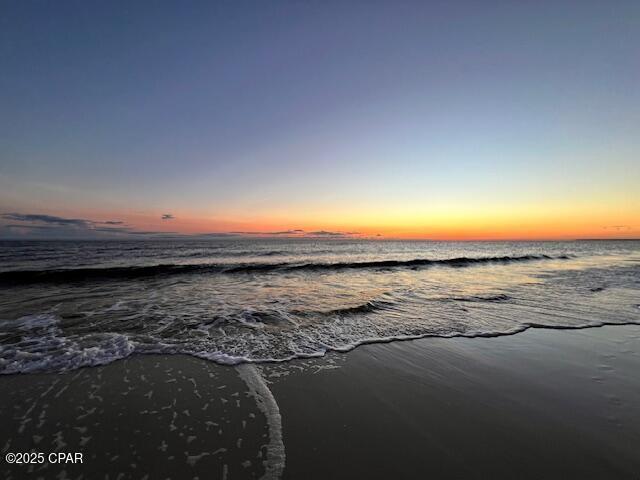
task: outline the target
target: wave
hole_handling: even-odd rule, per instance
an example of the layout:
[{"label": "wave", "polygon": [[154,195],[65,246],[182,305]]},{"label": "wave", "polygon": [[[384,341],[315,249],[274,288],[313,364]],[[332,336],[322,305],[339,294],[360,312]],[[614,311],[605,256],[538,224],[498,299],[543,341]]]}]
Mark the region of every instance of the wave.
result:
[{"label": "wave", "polygon": [[512,300],[511,296],[504,294],[498,294],[494,295],[480,296],[482,295],[463,297],[457,297],[445,298],[441,300],[448,300],[464,302],[507,302]]},{"label": "wave", "polygon": [[579,330],[612,326],[640,326],[640,321],[596,321],[572,325],[526,322],[505,330],[430,332],[366,337],[342,344],[319,343],[313,351],[299,350],[283,356],[261,356],[258,352],[248,351],[241,355],[217,350],[204,350],[189,344],[172,344],[156,338],[150,345],[147,341],[142,342],[126,334],[113,332],[95,333],[83,337],[79,336],[66,337],[60,327],[58,318],[48,313],[24,317],[18,320],[17,328],[21,334],[21,341],[11,345],[0,345],[0,375],[54,372],[64,372],[81,368],[105,365],[135,354],[189,355],[224,365],[282,363],[294,360],[322,357],[330,352],[345,353],[363,345],[432,338],[492,338],[516,335],[531,329],[554,330]]},{"label": "wave", "polygon": [[[437,333],[429,333],[410,335],[402,335],[383,337],[365,339],[343,347],[331,347],[326,350],[345,353],[363,345],[382,343],[389,343],[399,341],[418,340],[428,338],[442,338],[446,339],[457,338],[496,338],[517,335],[531,329],[536,330],[581,330],[614,326],[640,326],[640,322],[632,321],[613,322],[607,321],[599,321],[597,322],[573,325],[547,324],[530,322],[526,322],[517,326],[512,329],[501,331],[475,331],[467,332]],[[248,359],[243,359],[244,362],[261,363],[278,363],[292,360],[296,358],[304,358],[322,356],[328,352],[324,352],[320,355],[303,355],[282,359],[260,359],[256,360]]]},{"label": "wave", "polygon": [[234,264],[164,264],[140,266],[104,267],[37,270],[15,270],[0,272],[0,284],[4,284],[59,283],[78,282],[91,280],[124,279],[165,276],[180,274],[215,273],[230,274],[311,271],[334,271],[360,269],[389,269],[408,268],[415,269],[432,266],[464,267],[482,264],[505,264],[509,263],[542,260],[562,260],[572,258],[567,255],[552,256],[546,255],[525,255],[521,256],[475,257],[461,257],[436,260],[426,259],[396,260],[383,260],[356,262],[318,263],[256,263]]},{"label": "wave", "polygon": [[224,270],[228,273],[248,273],[277,270],[286,271],[296,271],[305,270],[309,271],[328,270],[373,269],[412,268],[440,265],[442,266],[461,267],[478,264],[497,263],[507,263],[538,260],[567,259],[571,257],[564,255],[558,256],[540,255],[526,255],[520,256],[478,257],[460,257],[436,260],[426,259],[396,260],[382,260],[358,262],[316,263],[292,264],[288,263],[278,264],[251,264],[234,266]]},{"label": "wave", "polygon": [[299,316],[310,317],[320,316],[325,317],[360,315],[389,310],[397,306],[393,302],[378,300],[371,300],[361,304],[350,307],[346,307],[329,310],[317,311],[293,311],[292,313]]}]

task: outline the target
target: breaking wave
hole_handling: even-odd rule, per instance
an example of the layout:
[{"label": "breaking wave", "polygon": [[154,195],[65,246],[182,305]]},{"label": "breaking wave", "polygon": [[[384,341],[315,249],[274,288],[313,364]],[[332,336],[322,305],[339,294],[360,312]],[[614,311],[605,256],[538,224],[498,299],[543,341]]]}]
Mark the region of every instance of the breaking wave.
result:
[{"label": "breaking wave", "polygon": [[[75,242],[9,245],[1,254],[4,272],[0,272],[0,374],[59,372],[105,364],[136,354],[185,354],[227,365],[243,363],[280,362],[351,350],[359,345],[431,337],[491,337],[515,334],[533,328],[556,329],[578,329],[612,325],[640,324],[640,243],[611,244],[607,243],[473,244],[390,242],[186,242],[103,243]],[[199,257],[198,264],[181,263],[186,257]]]},{"label": "breaking wave", "polygon": [[104,365],[137,354],[184,354],[226,365],[237,365],[245,363],[279,363],[293,360],[321,357],[330,352],[348,352],[361,345],[431,338],[490,338],[515,335],[531,329],[568,330],[579,330],[607,326],[640,325],[640,321],[597,321],[579,324],[548,324],[533,322],[525,322],[504,330],[470,331],[428,331],[412,333],[400,333],[393,335],[352,338],[348,341],[339,340],[333,343],[327,343],[322,331],[315,340],[313,350],[302,344],[298,350],[279,351],[276,347],[270,356],[261,355],[263,348],[251,350],[252,344],[242,344],[242,337],[238,337],[241,353],[216,350],[214,344],[204,344],[197,342],[173,342],[147,336],[139,337],[116,333],[105,333],[65,337],[59,325],[59,321],[54,315],[42,314],[25,317],[17,320],[22,339],[11,345],[0,346],[0,374],[63,372],[85,367]]},{"label": "breaking wave", "polygon": [[565,260],[571,258],[567,255],[552,256],[548,255],[525,255],[519,256],[462,257],[435,260],[418,258],[409,260],[386,260],[355,262],[317,263],[262,263],[228,264],[165,264],[142,266],[87,268],[32,270],[16,270],[0,272],[0,284],[61,283],[110,279],[130,279],[181,274],[216,273],[226,274],[288,272],[303,271],[334,271],[360,269],[385,269],[414,268],[434,266],[463,267],[481,264],[502,264],[541,260]]}]

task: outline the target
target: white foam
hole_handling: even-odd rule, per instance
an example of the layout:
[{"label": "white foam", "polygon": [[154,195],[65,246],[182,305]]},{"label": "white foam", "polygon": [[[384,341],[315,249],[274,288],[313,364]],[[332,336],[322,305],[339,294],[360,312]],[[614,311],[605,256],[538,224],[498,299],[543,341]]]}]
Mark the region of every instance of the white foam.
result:
[{"label": "white foam", "polygon": [[249,328],[237,319],[237,312],[216,312],[214,323],[208,315],[199,323],[197,315],[187,314],[188,323],[163,306],[160,310],[164,315],[158,322],[148,322],[143,318],[124,317],[120,320],[93,318],[81,324],[75,320],[66,324],[54,313],[44,313],[0,321],[0,374],[66,371],[88,366],[103,365],[136,353],[173,354],[186,354],[225,365],[237,365],[247,363],[278,363],[324,356],[328,352],[347,352],[361,345],[434,337],[492,337],[517,334],[531,328],[572,329],[640,323],[634,291],[628,288],[617,291],[612,301],[602,306],[599,298],[595,304],[578,304],[565,308],[557,298],[550,302],[539,302],[529,293],[522,292],[510,303],[472,302],[460,311],[459,301],[407,297],[397,301],[395,309],[354,316],[328,315],[301,317],[301,323],[294,327],[289,323],[265,324],[264,328]]},{"label": "white foam", "polygon": [[238,373],[249,389],[249,393],[255,400],[258,407],[265,416],[269,430],[269,442],[267,445],[267,458],[263,463],[265,467],[265,473],[261,478],[264,480],[273,480],[281,478],[285,465],[286,458],[284,445],[282,437],[281,415],[276,401],[266,383],[258,367],[250,364],[244,364],[237,367]]},{"label": "white foam", "polygon": [[59,320],[54,314],[40,314],[22,317],[12,324],[22,333],[21,339],[13,344],[0,346],[0,374],[28,373],[46,371],[66,371],[88,366],[104,365],[118,359],[131,355],[135,350],[134,344],[130,341],[126,335],[114,333],[95,334],[91,336],[91,343],[87,342],[86,338],[70,336],[65,336],[59,325]]}]

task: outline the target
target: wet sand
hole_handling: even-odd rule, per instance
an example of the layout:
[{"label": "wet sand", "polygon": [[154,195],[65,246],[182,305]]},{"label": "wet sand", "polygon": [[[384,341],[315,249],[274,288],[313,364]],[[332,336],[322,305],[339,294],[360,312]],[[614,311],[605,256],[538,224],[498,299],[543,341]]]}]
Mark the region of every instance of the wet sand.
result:
[{"label": "wet sand", "polygon": [[433,339],[364,347],[349,354],[342,367],[315,375],[297,375],[271,386],[281,408],[287,456],[286,478],[426,478],[637,479],[640,474],[640,326],[600,328],[567,332],[532,330],[510,337],[487,339]]},{"label": "wet sand", "polygon": [[363,346],[347,354],[331,354],[318,359],[263,366],[225,367],[187,356],[137,356],[109,365],[56,375],[19,375],[0,377],[0,420],[2,427],[2,452],[83,452],[83,464],[0,465],[2,478],[188,478],[287,478],[291,479],[376,478],[552,478],[637,479],[640,472],[640,326],[619,326],[570,331],[531,330],[514,336],[495,338],[430,339]]}]

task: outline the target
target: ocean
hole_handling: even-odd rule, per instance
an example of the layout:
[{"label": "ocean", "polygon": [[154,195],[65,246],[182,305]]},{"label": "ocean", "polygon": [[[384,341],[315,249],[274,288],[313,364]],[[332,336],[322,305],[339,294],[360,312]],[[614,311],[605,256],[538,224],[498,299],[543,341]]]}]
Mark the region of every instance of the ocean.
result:
[{"label": "ocean", "polygon": [[621,324],[640,324],[640,241],[510,242],[455,242],[230,238],[210,240],[101,241],[0,241],[0,374],[59,372],[109,363],[138,353],[186,354],[224,364],[251,362],[278,362],[320,356],[330,351],[348,351],[362,344],[427,337],[464,337],[512,335],[531,328],[572,329]]}]

